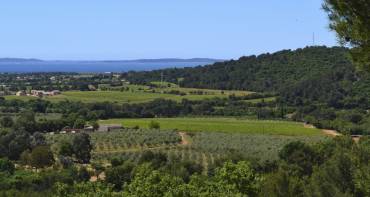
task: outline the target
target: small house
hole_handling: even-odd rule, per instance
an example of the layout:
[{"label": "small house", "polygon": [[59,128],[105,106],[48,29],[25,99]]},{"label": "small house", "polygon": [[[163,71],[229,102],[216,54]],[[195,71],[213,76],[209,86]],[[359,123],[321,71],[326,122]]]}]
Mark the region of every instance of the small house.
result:
[{"label": "small house", "polygon": [[108,132],[114,130],[122,129],[123,128],[122,125],[118,124],[111,124],[107,125],[100,125],[98,131],[104,132]]},{"label": "small house", "polygon": [[93,126],[85,126],[84,129],[85,132],[94,132],[94,130]]},{"label": "small house", "polygon": [[51,96],[52,94],[53,96],[61,94],[62,93],[58,90],[54,90],[51,92]]},{"label": "small house", "polygon": [[18,91],[16,94],[16,96],[26,96],[26,92],[22,90],[23,91]]},{"label": "small house", "polygon": [[43,97],[43,91],[35,90],[31,90],[31,95],[34,96],[39,97]]},{"label": "small house", "polygon": [[88,89],[91,91],[96,91],[96,87],[95,86],[90,84],[89,86],[88,84]]}]

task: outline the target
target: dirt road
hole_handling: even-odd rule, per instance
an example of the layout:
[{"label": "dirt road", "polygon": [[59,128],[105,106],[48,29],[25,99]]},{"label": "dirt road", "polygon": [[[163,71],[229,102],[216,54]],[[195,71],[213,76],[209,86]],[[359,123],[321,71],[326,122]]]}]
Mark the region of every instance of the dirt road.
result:
[{"label": "dirt road", "polygon": [[189,142],[186,138],[187,134],[184,132],[179,132],[180,137],[181,135],[181,140],[180,144],[183,145],[188,145],[189,143]]},{"label": "dirt road", "polygon": [[335,137],[337,136],[341,136],[343,134],[341,134],[335,130],[332,130],[324,129],[322,130],[324,134]]},{"label": "dirt road", "polygon": [[[323,129],[322,128],[322,132],[327,135],[334,137],[339,136],[343,135],[342,134],[335,130]],[[306,128],[317,128],[313,125],[311,124],[307,124],[305,122],[303,126]]]}]

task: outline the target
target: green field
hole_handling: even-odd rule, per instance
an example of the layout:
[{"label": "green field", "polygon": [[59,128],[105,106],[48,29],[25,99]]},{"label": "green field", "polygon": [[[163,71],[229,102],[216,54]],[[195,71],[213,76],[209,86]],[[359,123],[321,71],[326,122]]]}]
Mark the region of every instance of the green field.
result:
[{"label": "green field", "polygon": [[[53,102],[64,101],[62,100],[78,101],[90,103],[95,102],[103,102],[105,101],[121,103],[137,103],[148,102],[158,98],[171,99],[176,101],[180,101],[183,99],[196,100],[200,100],[217,97],[222,98],[227,98],[230,94],[241,95],[246,95],[251,92],[245,91],[224,91],[222,94],[221,90],[207,90],[191,88],[168,88],[160,89],[156,88],[151,91],[155,91],[154,93],[149,91],[149,90],[140,85],[140,89],[135,85],[131,85],[130,88],[133,91],[67,91],[62,93],[61,95],[44,97],[43,99]],[[37,99],[36,97],[28,96],[13,96],[5,96],[5,99],[11,99],[28,100]],[[161,90],[165,91],[174,90],[178,90],[185,93],[187,94],[182,96],[181,95],[161,93],[160,94]],[[190,94],[196,91],[202,91],[206,94],[197,95],[199,94]]]},{"label": "green field", "polygon": [[[196,100],[200,100],[208,98],[219,97],[226,97],[226,95],[187,95],[183,96],[172,94],[151,93],[147,92],[131,92],[109,91],[68,91],[61,94],[62,95],[53,96],[42,98],[52,102],[56,102],[65,100],[87,102],[87,103],[98,102],[103,102],[105,101],[121,103],[135,103],[148,102],[158,98],[171,99],[176,101],[180,101],[183,99]],[[5,96],[6,99],[14,99],[25,100],[25,101],[29,100],[36,99],[36,97],[26,96],[15,96]]]},{"label": "green field", "polygon": [[117,119],[103,120],[99,122],[102,124],[121,124],[125,127],[133,127],[138,126],[141,128],[148,128],[149,123],[153,120],[160,123],[161,129],[177,129],[181,131],[192,132],[197,132],[201,131],[214,132],[242,133],[255,134],[261,134],[284,135],[292,136],[307,135],[320,135],[321,131],[318,129],[309,128],[305,128],[302,123],[292,122],[287,121],[253,120],[244,119],[228,118],[156,118],[150,119]]}]

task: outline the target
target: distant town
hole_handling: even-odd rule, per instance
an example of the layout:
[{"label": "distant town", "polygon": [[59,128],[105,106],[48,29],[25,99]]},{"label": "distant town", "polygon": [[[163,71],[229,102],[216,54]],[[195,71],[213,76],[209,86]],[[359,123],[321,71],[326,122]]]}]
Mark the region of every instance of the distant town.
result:
[{"label": "distant town", "polygon": [[57,90],[50,91],[38,90],[31,90],[28,94],[27,91],[23,90],[20,91],[16,92],[16,96],[32,96],[41,98],[45,96],[53,96],[61,94],[61,91]]}]

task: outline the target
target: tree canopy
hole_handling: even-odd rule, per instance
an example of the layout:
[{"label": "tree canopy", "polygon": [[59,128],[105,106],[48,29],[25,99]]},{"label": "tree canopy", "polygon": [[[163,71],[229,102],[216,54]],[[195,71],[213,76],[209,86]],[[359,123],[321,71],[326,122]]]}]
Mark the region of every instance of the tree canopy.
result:
[{"label": "tree canopy", "polygon": [[323,9],[327,12],[329,17],[330,23],[329,27],[337,33],[339,40],[341,44],[348,44],[354,47],[351,51],[352,56],[355,63],[361,68],[365,70],[370,71],[370,6],[370,2],[367,0],[325,0],[323,5]]}]

